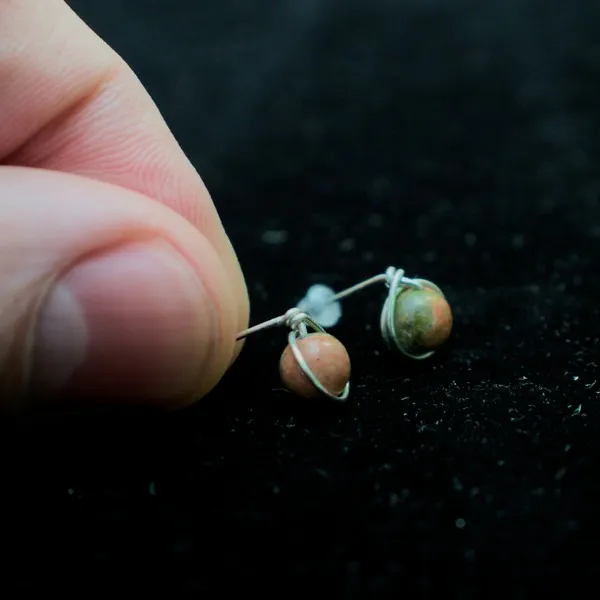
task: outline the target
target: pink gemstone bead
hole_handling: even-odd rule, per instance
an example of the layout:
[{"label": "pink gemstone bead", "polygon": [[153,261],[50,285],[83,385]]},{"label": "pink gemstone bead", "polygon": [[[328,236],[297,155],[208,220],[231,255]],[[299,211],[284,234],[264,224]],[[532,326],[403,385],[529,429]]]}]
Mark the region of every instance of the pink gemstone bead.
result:
[{"label": "pink gemstone bead", "polygon": [[[351,368],[350,358],[346,349],[342,343],[333,336],[323,333],[312,333],[303,338],[297,340],[297,345],[310,369],[326,390],[335,395],[340,395],[350,378]],[[282,354],[280,361],[280,375],[285,386],[300,397],[314,399],[323,397],[322,391],[318,390],[300,368],[293,354],[291,347],[288,345]]]}]

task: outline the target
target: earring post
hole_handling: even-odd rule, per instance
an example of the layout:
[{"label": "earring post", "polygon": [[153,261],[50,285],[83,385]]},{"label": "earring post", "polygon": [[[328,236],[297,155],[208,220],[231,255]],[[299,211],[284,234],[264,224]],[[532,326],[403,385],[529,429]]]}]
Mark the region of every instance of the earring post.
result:
[{"label": "earring post", "polygon": [[368,287],[377,283],[383,282],[387,281],[388,276],[384,273],[372,277],[342,291],[337,293],[336,295],[331,298],[331,302],[337,301],[349,296]]},{"label": "earring post", "polygon": [[[338,301],[375,284],[382,282],[388,283],[397,271],[394,267],[389,267],[385,273],[376,275],[363,281],[336,294],[330,298],[328,304]],[[289,310],[284,314],[249,328],[241,332],[236,335],[236,341],[239,341],[255,333],[274,327],[284,325],[289,322],[290,318],[297,315],[299,309],[295,308]],[[401,271],[400,278],[403,278],[404,271]]]},{"label": "earring post", "polygon": [[236,341],[239,341],[245,338],[254,333],[284,324],[287,317],[287,313],[276,317],[264,322],[249,328],[241,332],[236,335]]}]

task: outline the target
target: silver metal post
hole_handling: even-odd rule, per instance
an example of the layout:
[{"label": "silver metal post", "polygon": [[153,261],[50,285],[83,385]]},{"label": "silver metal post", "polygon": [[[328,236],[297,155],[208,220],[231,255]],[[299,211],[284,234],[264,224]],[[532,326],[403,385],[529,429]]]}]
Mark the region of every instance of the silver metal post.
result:
[{"label": "silver metal post", "polygon": [[274,327],[280,326],[285,324],[287,317],[287,312],[286,314],[279,316],[254,326],[247,329],[241,332],[236,335],[236,341],[243,339],[252,334],[267,329]]},{"label": "silver metal post", "polygon": [[379,274],[340,292],[331,298],[331,302],[337,301],[349,296],[361,290],[374,284],[382,282],[386,282],[388,278],[386,274]]}]

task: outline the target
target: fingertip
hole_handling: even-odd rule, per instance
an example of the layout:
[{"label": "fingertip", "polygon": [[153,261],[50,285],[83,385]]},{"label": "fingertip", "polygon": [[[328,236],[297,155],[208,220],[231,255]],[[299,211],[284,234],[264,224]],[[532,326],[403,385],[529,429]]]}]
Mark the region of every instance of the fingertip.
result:
[{"label": "fingertip", "polygon": [[35,336],[31,391],[39,398],[58,400],[131,403],[140,402],[170,406],[185,404],[202,395],[216,384],[229,364],[233,351],[229,331],[221,331],[219,314],[225,307],[216,305],[208,289],[214,282],[203,282],[213,271],[205,270],[201,276],[167,241],[156,239],[148,242],[134,242],[87,258],[64,275],[51,291],[40,313]]},{"label": "fingertip", "polygon": [[240,303],[244,304],[221,257],[209,241],[181,216],[150,199],[121,188],[69,175],[25,169],[0,168],[0,183],[6,197],[1,213],[6,223],[5,252],[0,258],[0,327],[7,334],[0,339],[0,354],[17,358],[0,361],[0,392],[5,396],[21,391],[20,377],[6,377],[5,369],[26,354],[29,398],[33,401],[152,403],[172,407],[185,405],[204,396],[219,382],[237,353],[235,338],[239,325]]}]

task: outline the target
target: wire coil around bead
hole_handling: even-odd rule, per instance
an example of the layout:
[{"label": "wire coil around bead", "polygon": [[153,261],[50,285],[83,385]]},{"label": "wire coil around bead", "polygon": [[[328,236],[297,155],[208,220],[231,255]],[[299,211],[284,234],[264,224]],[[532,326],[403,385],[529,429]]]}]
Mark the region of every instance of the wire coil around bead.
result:
[{"label": "wire coil around bead", "polygon": [[390,267],[386,270],[386,285],[389,289],[387,297],[382,308],[380,322],[381,334],[386,344],[390,347],[393,345],[406,356],[412,359],[421,360],[428,358],[434,354],[435,350],[429,351],[422,354],[414,354],[408,351],[401,343],[398,337],[395,325],[395,308],[398,298],[402,293],[411,288],[416,289],[422,289],[429,287],[444,296],[442,290],[435,284],[428,280],[417,278],[419,279],[406,278],[404,270]]},{"label": "wire coil around bead", "polygon": [[297,343],[297,339],[302,339],[308,335],[308,327],[317,333],[326,333],[325,329],[321,326],[307,314],[296,308],[291,308],[285,315],[285,323],[291,330],[288,336],[288,342],[295,360],[298,365],[304,374],[311,382],[322,394],[331,399],[339,402],[343,402],[348,398],[350,390],[350,384],[348,380],[342,392],[338,395],[332,393],[324,387],[317,377],[313,373],[305,359]]}]

